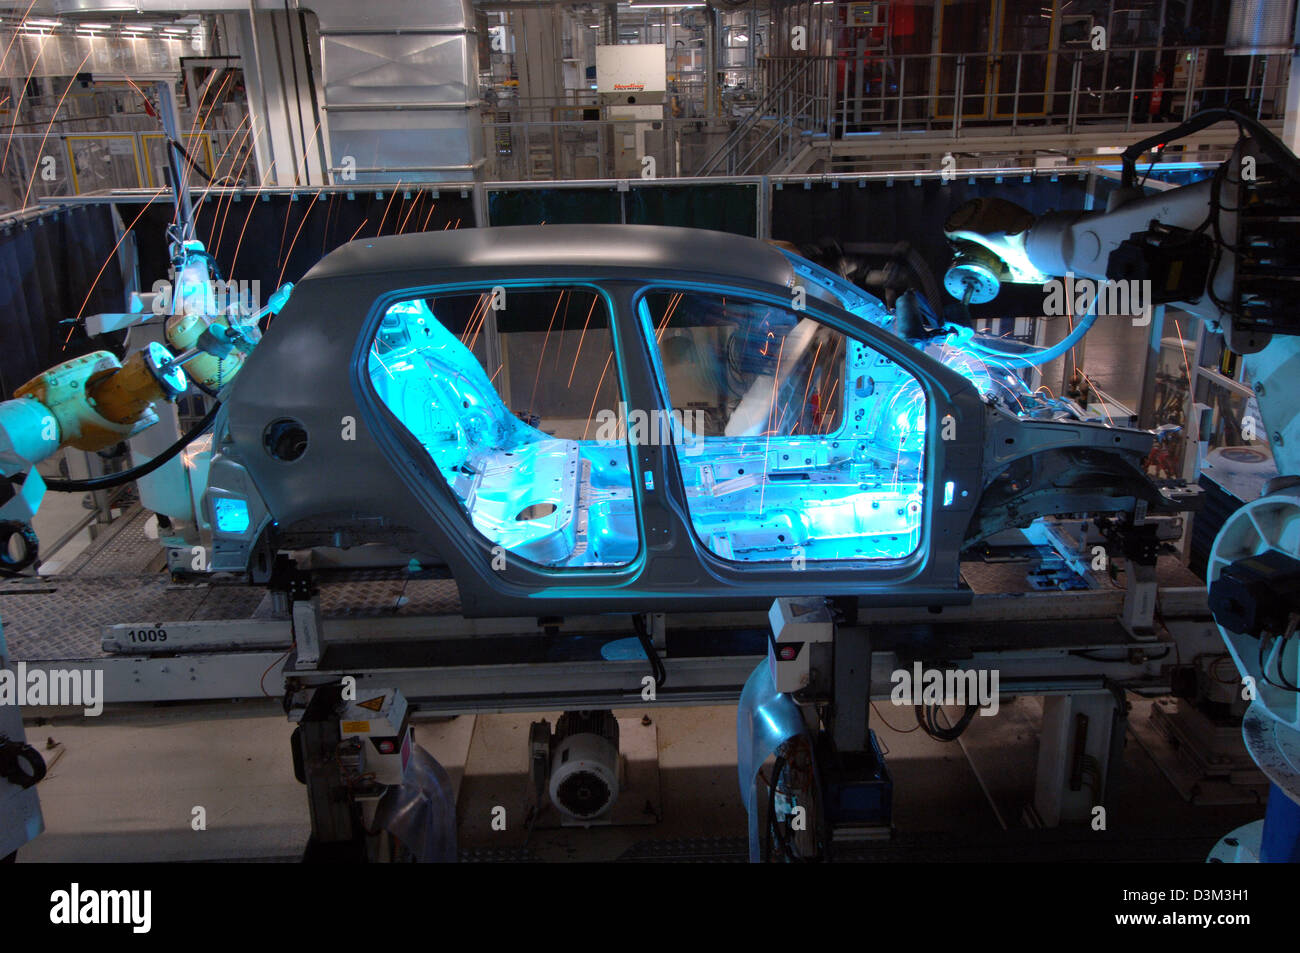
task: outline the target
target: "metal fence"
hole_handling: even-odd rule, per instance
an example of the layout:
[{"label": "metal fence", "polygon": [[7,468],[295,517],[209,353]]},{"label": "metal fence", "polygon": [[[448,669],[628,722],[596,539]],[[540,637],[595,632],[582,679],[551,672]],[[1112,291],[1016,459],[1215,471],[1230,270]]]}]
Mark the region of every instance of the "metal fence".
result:
[{"label": "metal fence", "polygon": [[[124,130],[108,132],[90,131],[0,134],[0,208],[17,209],[29,206],[39,199],[127,189],[160,189],[166,187],[167,139],[160,131]],[[251,158],[252,145],[244,130],[208,130],[185,135],[183,142],[195,165],[191,180],[197,183],[205,176],[225,185],[257,185],[256,160]]]},{"label": "metal fence", "polygon": [[[1096,50],[1073,48],[1009,52],[851,56],[847,53],[828,58],[835,66],[835,85],[826,90],[835,120],[835,129],[809,129],[841,137],[867,131],[898,135],[919,130],[949,130],[954,136],[970,125],[1053,127],[1069,133],[1095,122],[1122,122],[1126,130],[1141,122],[1181,120],[1202,108],[1244,100],[1260,118],[1280,118],[1284,110],[1290,56],[1226,56],[1222,46],[1150,46]],[[804,57],[782,57],[786,71],[798,70]]]},{"label": "metal fence", "polygon": [[[754,86],[719,91],[715,116],[700,114],[697,89],[684,96],[672,94],[644,149],[659,176],[778,174],[791,170],[803,147],[820,142],[835,171],[837,158],[856,139],[916,142],[922,150],[926,139],[968,139],[990,166],[995,156],[1022,153],[1027,149],[1061,149],[1056,137],[1091,131],[1131,132],[1147,125],[1178,122],[1202,108],[1240,102],[1262,120],[1282,118],[1290,66],[1287,55],[1226,56],[1222,46],[1146,46],[1097,50],[1073,48],[991,53],[899,54],[841,52],[837,55],[781,55],[760,58]],[[607,119],[596,103],[587,103],[583,115],[570,120],[552,110],[549,121],[487,121],[483,125],[489,178],[532,181],[629,176],[641,173],[616,159],[618,137],[636,128],[635,121]],[[982,148],[977,141],[992,134],[1024,137],[1022,148]],[[1094,161],[1092,153],[1075,157]],[[871,161],[858,156],[855,165]]]}]

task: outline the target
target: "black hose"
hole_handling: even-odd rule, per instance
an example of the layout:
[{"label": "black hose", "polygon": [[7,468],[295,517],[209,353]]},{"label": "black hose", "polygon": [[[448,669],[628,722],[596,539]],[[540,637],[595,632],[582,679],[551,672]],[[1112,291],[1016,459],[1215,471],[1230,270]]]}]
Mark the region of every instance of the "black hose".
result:
[{"label": "black hose", "polygon": [[643,615],[635,614],[632,618],[637,638],[650,663],[652,676],[656,689],[661,689],[666,682],[666,670],[654,646]]},{"label": "black hose", "polygon": [[175,442],[148,462],[118,473],[82,480],[46,479],[47,489],[57,492],[91,492],[116,487],[148,475],[161,467],[211,427],[221,406],[220,402],[214,404],[205,416]]},{"label": "black hose", "polygon": [[198,175],[206,183],[210,185],[213,184],[213,180],[202,168],[194,157],[189,152],[182,143],[175,139],[169,138],[168,141],[172,148],[176,150],[190,165],[190,171]]},{"label": "black hose", "polygon": [[916,705],[915,711],[918,724],[930,737],[943,742],[951,742],[957,740],[964,732],[979,709],[977,705],[968,704],[963,714],[955,724],[945,728],[940,726],[937,722],[938,706]]},{"label": "black hose", "polygon": [[763,862],[771,862],[773,842],[773,835],[777,825],[775,806],[777,792],[780,776],[785,766],[785,758],[778,755],[774,763],[771,783],[769,789],[768,807],[763,854]]},{"label": "black hose", "polygon": [[1281,140],[1270,130],[1252,116],[1230,107],[1203,110],[1173,129],[1155,133],[1128,147],[1122,155],[1122,185],[1129,189],[1137,184],[1136,159],[1151,147],[1172,142],[1226,119],[1231,119],[1238,124],[1239,129],[1248,129],[1253,133],[1262,152],[1284,169],[1293,180],[1300,177],[1300,168],[1295,157]]}]

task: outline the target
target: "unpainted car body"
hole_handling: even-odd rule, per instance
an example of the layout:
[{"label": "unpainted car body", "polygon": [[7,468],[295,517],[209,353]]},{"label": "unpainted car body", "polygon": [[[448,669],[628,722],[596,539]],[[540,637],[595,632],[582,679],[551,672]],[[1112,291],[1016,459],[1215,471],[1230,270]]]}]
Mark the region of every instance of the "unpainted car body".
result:
[{"label": "unpainted car body", "polygon": [[[965,601],[958,563],[962,550],[1001,529],[1053,513],[1129,512],[1168,504],[1140,469],[1152,435],[1090,422],[1034,418],[1028,391],[1007,398],[985,382],[1002,374],[965,356],[915,346],[885,330],[890,317],[878,300],[799,258],[758,240],[682,227],[577,225],[486,228],[355,241],[331,253],[306,275],[228,390],[216,425],[205,509],[213,528],[213,568],[266,578],[277,550],[384,543],[423,565],[446,565],[458,583],[464,615],[517,616],[766,606],[776,595],[850,596],[865,605],[932,605]],[[511,409],[499,392],[525,393],[541,326],[546,326],[531,390],[571,406],[605,361],[580,437],[581,407],[552,426],[519,396]],[[554,353],[555,385],[538,383],[552,365],[551,333],[558,320],[577,345],[571,369]],[[503,360],[496,329],[513,319],[523,345]],[[618,423],[600,439],[586,439],[601,396],[600,412]],[[557,297],[549,320],[538,304],[543,294]],[[706,422],[691,432],[681,422],[692,412]],[[672,393],[706,398],[674,403]]]}]

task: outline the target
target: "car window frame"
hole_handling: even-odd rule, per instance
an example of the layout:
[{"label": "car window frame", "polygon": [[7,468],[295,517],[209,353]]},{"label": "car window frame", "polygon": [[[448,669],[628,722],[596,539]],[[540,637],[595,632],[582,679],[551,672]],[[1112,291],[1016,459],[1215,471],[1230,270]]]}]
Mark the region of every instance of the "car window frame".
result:
[{"label": "car window frame", "polygon": [[417,498],[432,502],[469,534],[468,538],[491,549],[500,546],[509,563],[563,583],[564,589],[597,583],[603,586],[621,583],[641,575],[648,557],[647,534],[636,476],[634,447],[625,436],[621,444],[628,458],[638,550],[625,564],[601,567],[556,567],[538,563],[492,541],[475,526],[471,515],[451,487],[435,461],[375,390],[368,370],[369,354],[388,310],[402,301],[460,294],[480,294],[493,288],[546,289],[586,288],[597,293],[604,302],[611,335],[618,393],[629,402],[626,366],[628,354],[622,340],[617,299],[600,277],[518,277],[416,284],[383,291],[374,298],[361,325],[353,357],[354,379],[365,399],[359,408],[371,418],[367,422],[373,431],[380,422],[387,432],[384,436],[409,452],[418,447],[419,457],[417,465],[399,467],[397,459],[390,462],[418,489]]},{"label": "car window frame", "polygon": [[[938,432],[937,410],[939,402],[932,386],[933,371],[924,365],[931,360],[882,328],[828,301],[810,297],[801,313],[844,335],[848,340],[869,347],[900,366],[916,380],[926,398],[926,440],[923,464],[922,510],[917,545],[907,556],[881,559],[847,558],[810,561],[809,570],[830,572],[865,571],[881,575],[927,565],[933,539],[937,455],[932,434]],[[673,410],[653,323],[644,299],[648,293],[694,291],[703,294],[733,296],[794,311],[789,294],[782,296],[751,286],[665,277],[643,281],[630,298],[635,326],[639,329],[645,358],[651,366],[656,398],[664,411]],[[792,571],[783,560],[740,561],[721,556],[708,547],[699,534],[690,515],[676,444],[671,442],[663,447],[675,478],[665,483],[674,503],[684,515],[693,548],[702,562],[730,573],[755,574]],[[842,414],[841,426],[847,425],[847,414]],[[844,398],[847,402],[847,374]]]}]

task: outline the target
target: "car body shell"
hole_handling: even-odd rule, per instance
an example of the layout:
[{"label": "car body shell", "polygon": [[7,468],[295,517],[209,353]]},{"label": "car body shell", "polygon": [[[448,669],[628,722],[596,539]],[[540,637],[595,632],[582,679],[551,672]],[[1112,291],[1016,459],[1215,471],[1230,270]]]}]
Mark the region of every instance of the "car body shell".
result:
[{"label": "car body shell", "polygon": [[[702,230],[651,226],[569,225],[482,228],[355,241],[334,251],[307,273],[227,391],[216,426],[205,508],[209,521],[223,498],[245,500],[249,518],[233,533],[214,522],[213,570],[247,572],[265,582],[275,550],[304,545],[346,546],[385,542],[424,565],[445,564],[458,584],[463,615],[524,616],[767,606],[775,596],[853,596],[862,605],[940,605],[970,598],[960,581],[959,560],[965,546],[1000,527],[1052,512],[1131,511],[1141,498],[1157,506],[1161,498],[1139,471],[1151,435],[1092,424],[1022,420],[986,402],[969,379],[830,299],[808,298],[809,316],[879,351],[915,376],[926,394],[925,494],[919,547],[906,559],[812,562],[803,567],[731,562],[708,550],[693,530],[673,443],[630,447],[641,546],[627,565],[594,569],[551,569],[498,551],[474,527],[423,448],[376,397],[366,374],[367,352],[387,308],[398,300],[453,287],[481,288],[542,281],[598,287],[609,302],[617,372],[629,410],[670,412],[633,299],[650,284],[715,289],[788,306],[797,277],[790,256],[759,240]],[[265,449],[268,426],[287,419],[302,425],[307,450],[290,463],[274,457]]]}]

